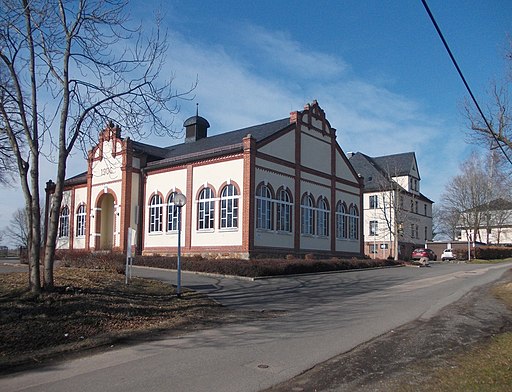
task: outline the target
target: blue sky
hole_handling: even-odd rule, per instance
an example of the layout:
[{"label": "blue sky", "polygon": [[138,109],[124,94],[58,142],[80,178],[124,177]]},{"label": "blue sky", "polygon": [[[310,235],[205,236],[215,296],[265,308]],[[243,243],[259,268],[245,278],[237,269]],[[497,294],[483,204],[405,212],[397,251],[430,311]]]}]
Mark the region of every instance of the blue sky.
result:
[{"label": "blue sky", "polygon": [[[164,26],[169,32],[169,51],[164,71],[175,76],[175,87],[183,91],[198,77],[194,101],[183,101],[174,125],[180,130],[185,119],[195,114],[195,103],[199,103],[199,113],[211,123],[210,135],[285,117],[316,98],[332,125],[338,130],[338,141],[345,152],[359,151],[372,156],[415,151],[421,175],[421,191],[437,203],[451,177],[457,174],[459,165],[476,146],[468,144],[461,104],[467,94],[420,0],[372,1],[357,0],[323,1],[195,1],[178,0],[161,2],[133,1],[130,5],[132,18],[152,19],[151,9],[158,8],[164,17]],[[429,5],[471,87],[482,105],[490,81],[506,74],[505,52],[512,29],[512,2],[493,0],[483,2],[476,0],[428,0]],[[24,206],[17,189],[5,190],[0,217],[7,224],[15,206]],[[76,153],[68,168],[68,177],[87,170],[81,153]],[[143,142],[169,146],[180,141],[154,137]],[[44,164],[41,183],[55,177],[50,164]]]}]

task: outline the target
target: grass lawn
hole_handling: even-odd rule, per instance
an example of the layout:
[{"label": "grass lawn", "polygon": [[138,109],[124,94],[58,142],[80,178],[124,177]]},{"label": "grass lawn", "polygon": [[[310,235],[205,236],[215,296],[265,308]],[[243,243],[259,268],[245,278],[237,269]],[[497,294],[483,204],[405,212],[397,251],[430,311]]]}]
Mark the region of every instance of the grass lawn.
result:
[{"label": "grass lawn", "polygon": [[[441,370],[437,370],[431,379],[423,384],[421,391],[452,392],[483,391],[512,391],[512,333],[504,333],[495,336],[488,341],[481,343],[463,354],[455,356],[448,362],[452,365]],[[512,308],[512,283],[507,283],[495,287],[493,291],[494,295],[506,302]],[[407,391],[411,390],[406,385],[402,385],[399,391]]]},{"label": "grass lawn", "polygon": [[104,271],[81,268],[56,268],[55,273],[56,292],[35,296],[26,292],[27,284],[27,273],[0,274],[0,368],[0,372],[7,372],[15,366],[38,363],[61,354],[75,352],[103,346],[107,347],[121,343],[127,339],[153,337],[159,333],[181,331],[200,327],[219,319],[229,317],[228,312],[204,296],[191,292],[184,292],[181,298],[177,298],[173,287],[157,281],[133,278],[128,286],[124,283],[124,275]]}]

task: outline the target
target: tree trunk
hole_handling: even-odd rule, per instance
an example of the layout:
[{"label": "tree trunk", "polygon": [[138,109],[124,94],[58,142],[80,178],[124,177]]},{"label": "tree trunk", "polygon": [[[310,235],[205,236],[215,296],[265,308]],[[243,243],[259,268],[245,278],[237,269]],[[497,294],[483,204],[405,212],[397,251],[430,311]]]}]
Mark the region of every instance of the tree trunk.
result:
[{"label": "tree trunk", "polygon": [[[55,187],[55,191],[53,195],[50,210],[50,216],[45,250],[44,263],[44,286],[45,290],[53,290],[54,286],[54,262],[55,256],[57,235],[59,223],[60,212],[63,195],[63,186],[65,175],[65,169],[66,157],[59,156],[58,172]],[[73,214],[70,212],[70,219],[72,219]],[[73,235],[69,232],[69,236]]]}]

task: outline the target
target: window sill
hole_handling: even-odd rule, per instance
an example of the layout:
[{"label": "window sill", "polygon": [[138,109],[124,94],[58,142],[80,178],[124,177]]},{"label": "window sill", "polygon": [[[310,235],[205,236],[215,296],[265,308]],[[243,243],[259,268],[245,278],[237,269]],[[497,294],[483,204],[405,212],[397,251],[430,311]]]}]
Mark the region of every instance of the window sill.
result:
[{"label": "window sill", "polygon": [[219,231],[222,232],[237,232],[239,231],[238,227],[233,227],[231,228],[219,228]]},{"label": "window sill", "polygon": [[156,236],[164,234],[164,232],[160,231],[156,231],[154,232],[148,232],[148,236]]}]

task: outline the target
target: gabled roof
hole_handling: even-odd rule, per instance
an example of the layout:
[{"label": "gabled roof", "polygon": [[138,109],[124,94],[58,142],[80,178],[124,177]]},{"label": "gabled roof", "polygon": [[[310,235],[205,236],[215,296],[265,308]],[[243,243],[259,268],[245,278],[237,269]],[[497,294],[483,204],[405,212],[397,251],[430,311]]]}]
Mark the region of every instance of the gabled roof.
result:
[{"label": "gabled roof", "polygon": [[375,163],[392,177],[403,176],[410,175],[413,165],[416,165],[416,170],[417,168],[415,154],[414,152],[407,152],[403,153],[378,157],[374,157],[373,159]]},{"label": "gabled roof", "polygon": [[502,198],[498,198],[493,200],[489,202],[473,208],[467,211],[505,211],[512,210],[512,201],[507,200]]},{"label": "gabled roof", "polygon": [[[373,158],[359,152],[350,155],[349,160],[357,173],[363,177],[364,181],[364,192],[377,192],[389,190],[399,187],[405,192],[408,192],[390,178],[401,176],[405,176],[410,174],[414,162],[417,170],[416,160],[414,152],[405,153],[378,157]],[[433,202],[427,197],[420,193],[419,198],[426,201]]]},{"label": "gabled roof", "polygon": [[290,117],[283,119],[240,129],[204,138],[193,142],[180,144],[171,146],[165,148],[166,153],[165,158],[148,164],[147,168],[149,169],[200,159],[204,159],[236,152],[243,150],[243,138],[250,134],[258,143],[280,131],[290,127]]},{"label": "gabled roof", "polygon": [[391,189],[391,184],[385,171],[384,172],[374,159],[364,154],[357,152],[350,157],[349,160],[357,174],[361,175],[364,180],[364,191],[379,191]]},{"label": "gabled roof", "polygon": [[87,172],[84,172],[69,178],[65,180],[64,184],[67,186],[73,185],[77,185],[87,183]]}]

